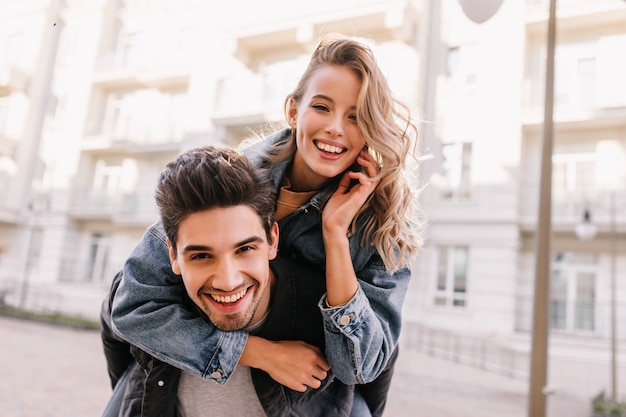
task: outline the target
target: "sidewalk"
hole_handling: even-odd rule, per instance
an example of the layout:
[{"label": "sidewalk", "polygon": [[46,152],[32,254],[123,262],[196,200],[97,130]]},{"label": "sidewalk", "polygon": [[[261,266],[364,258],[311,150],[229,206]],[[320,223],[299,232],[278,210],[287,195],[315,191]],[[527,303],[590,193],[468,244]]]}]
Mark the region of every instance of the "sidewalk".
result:
[{"label": "sidewalk", "polygon": [[[98,331],[80,330],[8,318],[0,316],[0,417],[80,417],[99,416],[110,395],[110,390]],[[385,417],[527,417],[527,382],[488,373],[469,367],[404,349],[400,354]],[[549,398],[547,417],[586,417],[590,415],[588,402],[557,393]]]},{"label": "sidewalk", "polygon": [[[428,355],[401,347],[385,417],[528,417],[528,381],[503,376]],[[591,416],[589,400],[578,398],[568,394],[556,392],[548,398],[546,417],[587,417]]]}]

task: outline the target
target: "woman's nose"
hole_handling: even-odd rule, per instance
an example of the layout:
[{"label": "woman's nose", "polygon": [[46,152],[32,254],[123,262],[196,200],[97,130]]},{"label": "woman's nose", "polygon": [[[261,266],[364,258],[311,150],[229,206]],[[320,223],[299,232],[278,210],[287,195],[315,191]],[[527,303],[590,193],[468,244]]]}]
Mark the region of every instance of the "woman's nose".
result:
[{"label": "woman's nose", "polygon": [[326,132],[331,134],[335,136],[339,136],[343,135],[343,122],[342,118],[336,117],[338,118],[333,118],[329,124],[326,129]]}]

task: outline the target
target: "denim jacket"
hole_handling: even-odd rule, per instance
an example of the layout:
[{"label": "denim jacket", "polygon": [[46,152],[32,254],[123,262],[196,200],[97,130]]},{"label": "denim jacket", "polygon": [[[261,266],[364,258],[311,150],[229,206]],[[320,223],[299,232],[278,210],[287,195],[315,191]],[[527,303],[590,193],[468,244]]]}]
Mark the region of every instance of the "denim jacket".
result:
[{"label": "denim jacket", "polygon": [[[101,315],[103,345],[109,373],[114,392],[111,402],[106,407],[103,417],[117,416],[134,417],[176,417],[176,410],[180,370],[155,358],[134,346],[129,346],[112,332],[110,324],[110,308],[120,276],[114,279],[109,296],[103,301]],[[272,288],[271,304],[267,318],[255,334],[270,340],[302,340],[323,349],[325,344],[321,315],[315,304],[325,290],[323,272],[310,268],[305,264],[278,257],[271,264],[277,280]],[[354,386],[345,385],[334,377],[331,370],[318,389],[308,389],[302,393],[291,390],[279,384],[263,371],[251,368],[252,381],[260,402],[269,417],[305,416],[316,417],[349,417],[354,396]],[[181,301],[190,310],[198,309],[186,295]],[[210,326],[207,319],[205,325]]]},{"label": "denim jacket", "polygon": [[[179,301],[186,291],[181,278],[172,272],[163,227],[158,221],[148,229],[125,263],[123,270],[124,275],[112,307],[113,329],[126,340],[161,360],[200,376],[224,383],[234,370],[245,346],[248,335],[244,332],[224,332],[207,325],[198,314],[184,307]],[[323,317],[327,358],[337,379],[348,385],[371,382],[384,371],[397,345],[401,327],[401,311],[411,274],[407,266],[390,275],[374,245],[361,246],[364,225],[362,221],[349,239],[351,256],[359,284],[359,290],[346,305],[328,308],[323,295],[318,304]],[[324,202],[336,188],[336,182],[332,182],[300,208],[280,221],[280,234],[279,249],[282,254],[307,262],[314,267],[325,270],[325,256],[321,224],[321,210]],[[243,152],[259,166],[268,165],[254,153],[260,147],[271,147],[273,143],[286,139],[289,130],[282,130]],[[270,167],[277,189],[292,159],[288,159]],[[158,338],[153,337],[157,333],[163,336]]]}]

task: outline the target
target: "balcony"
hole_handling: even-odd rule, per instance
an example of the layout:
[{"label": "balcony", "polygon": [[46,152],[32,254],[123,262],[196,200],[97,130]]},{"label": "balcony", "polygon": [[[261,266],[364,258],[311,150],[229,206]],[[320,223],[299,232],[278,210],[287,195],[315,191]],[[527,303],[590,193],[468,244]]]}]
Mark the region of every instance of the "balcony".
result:
[{"label": "balcony", "polygon": [[[554,232],[574,234],[575,226],[582,221],[584,210],[592,211],[594,217],[593,221],[602,232],[608,230],[610,221],[610,213],[606,209],[610,204],[610,195],[609,191],[577,190],[566,190],[556,187],[552,192],[552,227]],[[522,193],[526,197],[520,200],[520,225],[523,231],[534,232],[537,226],[538,188],[530,186],[525,186]],[[614,221],[618,226],[618,233],[624,234],[624,226],[626,222],[626,210],[620,210],[615,215]],[[626,202],[626,190],[617,191],[615,198],[618,203]]]},{"label": "balcony", "polygon": [[115,123],[108,124],[100,128],[91,128],[81,143],[81,151],[112,154],[117,153],[131,154],[152,153],[179,153],[183,137],[183,131],[181,127],[171,124],[167,126],[160,126],[156,123],[150,123],[139,118],[128,117]]},{"label": "balcony", "polygon": [[158,211],[154,202],[153,195],[153,185],[143,190],[138,190],[134,192],[120,193],[111,193],[103,190],[83,189],[76,190],[70,209],[70,214],[73,219],[79,221],[102,221],[114,224],[146,226],[154,222],[158,215]]},{"label": "balcony", "polygon": [[100,61],[93,77],[94,84],[106,90],[153,88],[161,89],[187,87],[190,76],[190,67],[187,63],[188,59],[182,54],[175,51],[160,51],[152,53],[139,53],[132,55],[113,52],[104,55]]},{"label": "balcony", "polygon": [[[283,104],[286,96],[296,84],[298,73],[282,73],[282,77],[275,77],[274,82],[267,82],[268,77],[264,74],[254,74],[238,76],[221,79],[218,83],[216,94],[216,103],[212,120],[216,125],[230,129],[235,129],[239,127],[277,123],[283,121]],[[245,101],[240,99],[246,97]]]},{"label": "balcony", "polygon": [[356,33],[373,38],[379,42],[398,40],[409,43],[415,38],[418,18],[418,13],[412,2],[407,0],[393,1],[357,1],[335,2],[330,6],[326,6],[326,10],[286,20],[257,25],[243,25],[230,33],[235,42],[234,53],[241,61],[250,65],[266,56],[273,55],[277,53],[286,54],[310,53],[320,34],[332,32]]},{"label": "balcony", "polygon": [[[612,25],[621,26],[626,19],[626,9],[623,0],[559,0],[557,7],[557,28],[561,31],[579,31],[600,27],[608,27]],[[548,0],[531,0],[527,2],[527,28],[530,33],[539,34],[545,33],[547,27],[548,13]]]}]

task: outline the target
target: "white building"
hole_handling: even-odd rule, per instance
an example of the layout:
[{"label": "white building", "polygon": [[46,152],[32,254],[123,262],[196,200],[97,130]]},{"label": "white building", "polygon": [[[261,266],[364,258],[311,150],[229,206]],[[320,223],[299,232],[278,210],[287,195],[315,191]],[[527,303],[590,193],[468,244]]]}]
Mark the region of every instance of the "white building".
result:
[{"label": "white building", "polygon": [[[199,0],[0,0],[0,288],[9,304],[96,318],[109,282],[156,215],[152,195],[157,176],[165,164],[183,150],[205,144],[235,144],[253,130],[282,122],[282,100],[298,79],[320,34],[335,31],[372,37],[379,43],[377,54],[395,92],[423,122],[420,127],[421,150],[433,158],[421,163],[420,178],[429,183],[420,200],[430,225],[405,305],[404,344],[523,379],[527,376],[532,312],[546,48],[547,0],[505,1],[496,14],[484,24],[471,23],[455,0],[322,0],[304,5],[278,0],[263,2],[233,0],[225,6]],[[550,385],[590,397],[609,387],[609,361],[611,276],[617,277],[617,341],[626,344],[626,178],[626,59],[626,4],[620,0],[561,0],[558,6],[553,173]],[[573,231],[587,209],[601,231],[595,239],[582,242]],[[626,393],[626,348],[619,351],[621,393]]]}]

